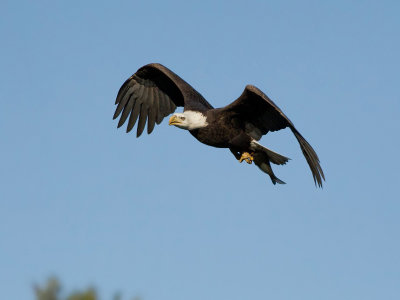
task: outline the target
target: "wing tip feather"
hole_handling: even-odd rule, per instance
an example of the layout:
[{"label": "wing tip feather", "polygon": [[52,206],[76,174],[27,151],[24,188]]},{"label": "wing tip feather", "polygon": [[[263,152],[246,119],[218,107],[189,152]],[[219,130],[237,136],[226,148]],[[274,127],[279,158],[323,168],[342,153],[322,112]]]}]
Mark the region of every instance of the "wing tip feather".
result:
[{"label": "wing tip feather", "polygon": [[325,181],[325,176],[321,166],[320,163],[318,156],[312,147],[298,131],[292,126],[291,125],[291,129],[294,134],[300,145],[300,147],[312,173],[315,185],[320,188],[323,188],[323,181]]}]

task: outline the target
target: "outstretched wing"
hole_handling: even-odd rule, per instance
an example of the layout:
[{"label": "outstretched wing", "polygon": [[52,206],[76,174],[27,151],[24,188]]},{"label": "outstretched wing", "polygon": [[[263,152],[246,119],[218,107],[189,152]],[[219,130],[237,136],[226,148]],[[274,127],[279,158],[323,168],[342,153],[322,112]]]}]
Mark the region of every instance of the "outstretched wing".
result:
[{"label": "outstretched wing", "polygon": [[311,146],[297,130],[293,124],[289,119],[273,101],[260,90],[254,86],[250,85],[247,85],[241,96],[232,103],[221,109],[223,110],[233,112],[244,121],[246,131],[254,138],[258,140],[261,136],[266,134],[270,131],[275,131],[289,127],[292,131],[299,143],[303,153],[311,170],[315,183],[322,188],[322,179],[325,180],[324,174],[320,164],[318,156]]},{"label": "outstretched wing", "polygon": [[146,119],[148,124],[147,129],[148,135],[152,132],[156,123],[159,125],[164,118],[175,111],[177,106],[184,107],[184,110],[189,110],[204,111],[213,107],[193,88],[181,78],[169,69],[160,64],[153,63],[141,67],[137,72],[127,79],[120,89],[117,96],[115,104],[118,104],[113,119],[116,119],[123,112],[118,123],[118,128],[122,126],[129,117],[127,128],[127,132],[131,131],[138,118],[137,137],[141,136],[146,124]]}]

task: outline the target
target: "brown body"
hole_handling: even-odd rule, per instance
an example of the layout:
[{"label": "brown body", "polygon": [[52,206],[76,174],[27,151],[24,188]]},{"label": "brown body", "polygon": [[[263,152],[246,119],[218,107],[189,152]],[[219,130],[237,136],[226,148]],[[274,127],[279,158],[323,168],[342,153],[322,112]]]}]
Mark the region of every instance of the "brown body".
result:
[{"label": "brown body", "polygon": [[234,113],[221,113],[221,109],[211,109],[205,112],[209,126],[189,131],[193,136],[202,143],[211,146],[221,148],[239,148],[243,151],[249,151],[251,138],[245,131],[245,126],[241,119],[236,117]]}]

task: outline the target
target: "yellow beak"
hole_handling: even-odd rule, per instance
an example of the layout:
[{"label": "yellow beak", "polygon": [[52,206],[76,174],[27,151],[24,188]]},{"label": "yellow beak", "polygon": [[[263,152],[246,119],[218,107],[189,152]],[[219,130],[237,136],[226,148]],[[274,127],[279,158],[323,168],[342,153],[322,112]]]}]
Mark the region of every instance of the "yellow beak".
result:
[{"label": "yellow beak", "polygon": [[178,117],[174,115],[170,117],[169,121],[169,125],[177,125],[181,123],[181,122],[178,118]]}]

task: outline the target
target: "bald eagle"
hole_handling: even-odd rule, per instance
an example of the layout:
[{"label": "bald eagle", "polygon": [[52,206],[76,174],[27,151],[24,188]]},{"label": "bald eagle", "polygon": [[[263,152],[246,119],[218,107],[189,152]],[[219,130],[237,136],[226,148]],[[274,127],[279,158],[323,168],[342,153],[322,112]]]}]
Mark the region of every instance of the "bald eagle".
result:
[{"label": "bald eagle", "polygon": [[148,135],[152,132],[156,124],[160,124],[164,118],[174,112],[177,107],[183,107],[183,113],[174,113],[169,120],[169,124],[187,130],[200,142],[210,146],[221,148],[228,148],[239,162],[245,161],[250,164],[254,162],[256,166],[269,175],[273,183],[285,184],[273,173],[270,162],[281,166],[290,159],[263,146],[258,142],[262,136],[268,133],[289,127],[298,141],[301,149],[311,170],[315,184],[322,188],[322,179],[325,180],[324,174],[319,162],[319,158],[311,146],[299,132],[280,108],[259,89],[252,85],[247,85],[240,97],[230,104],[221,108],[215,108],[199,93],[191,86],[176,74],[161,64],[152,63],[142,67],[124,82],[118,93],[115,103],[117,107],[113,119],[120,117],[118,124],[118,128],[122,126],[129,117],[127,125],[127,132],[131,131],[138,118],[137,137],[142,134],[147,120],[147,129]]}]

